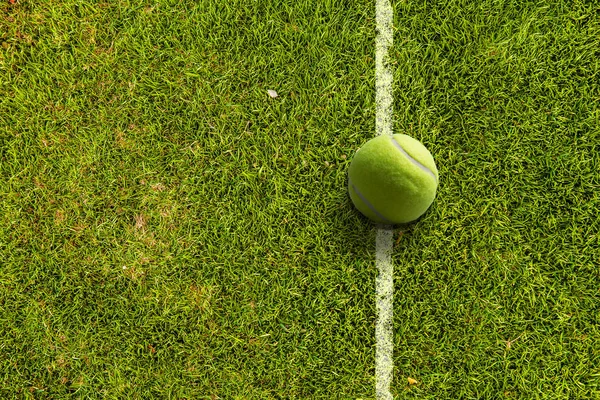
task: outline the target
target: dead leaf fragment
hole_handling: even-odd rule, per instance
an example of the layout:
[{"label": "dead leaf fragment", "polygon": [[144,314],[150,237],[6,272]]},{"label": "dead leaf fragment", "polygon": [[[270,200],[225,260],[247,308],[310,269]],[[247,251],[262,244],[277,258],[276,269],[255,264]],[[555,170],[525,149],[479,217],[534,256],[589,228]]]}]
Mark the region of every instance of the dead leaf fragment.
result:
[{"label": "dead leaf fragment", "polygon": [[418,381],[410,377],[408,377],[407,380],[409,384],[410,385],[414,385],[418,383]]}]

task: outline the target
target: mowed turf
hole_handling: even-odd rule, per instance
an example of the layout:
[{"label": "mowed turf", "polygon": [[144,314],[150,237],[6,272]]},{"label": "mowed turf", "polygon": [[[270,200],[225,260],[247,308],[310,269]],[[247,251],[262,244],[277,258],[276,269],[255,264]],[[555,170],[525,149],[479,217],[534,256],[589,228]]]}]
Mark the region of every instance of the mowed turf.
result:
[{"label": "mowed turf", "polygon": [[[374,135],[375,114],[374,1],[270,1],[91,2],[17,1],[0,4],[0,398],[13,399],[111,398],[236,399],[374,398],[375,228],[354,210],[346,192],[348,164],[357,148]],[[562,1],[520,2],[488,0],[447,2],[437,5],[422,1],[394,2],[394,45],[390,55],[394,72],[395,131],[420,139],[433,154],[441,176],[437,200],[421,220],[395,231],[395,367],[392,391],[397,398],[442,399],[592,399],[600,397],[600,222],[600,117],[599,10],[592,2]]]},{"label": "mowed turf", "polygon": [[[3,6],[1,126],[2,142],[0,313],[0,398],[138,398],[205,399],[369,396],[373,391],[374,274],[372,228],[354,214],[345,191],[345,171],[349,156],[373,131],[373,30],[372,3],[240,1],[216,1],[157,3],[26,2]],[[279,92],[278,99],[267,95],[269,89]]]}]

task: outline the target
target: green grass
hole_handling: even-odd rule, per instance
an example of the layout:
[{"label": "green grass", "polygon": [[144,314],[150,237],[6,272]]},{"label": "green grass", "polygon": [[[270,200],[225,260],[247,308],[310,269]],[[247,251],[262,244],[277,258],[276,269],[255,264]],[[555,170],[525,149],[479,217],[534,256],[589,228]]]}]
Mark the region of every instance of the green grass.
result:
[{"label": "green grass", "polygon": [[[347,166],[357,148],[374,135],[374,1],[205,0],[197,2],[88,2],[43,0],[0,4],[0,397],[4,399],[123,398],[223,399],[330,398],[374,398],[375,229],[352,208],[345,188]],[[590,1],[451,1],[441,4],[419,1],[395,2],[394,62],[395,130],[417,137],[432,151],[440,172],[440,191],[430,211],[417,224],[396,229],[393,259],[395,268],[395,367],[392,391],[400,399],[592,399],[600,397],[600,224],[597,213],[600,207],[600,9]],[[277,90],[279,98],[269,98],[267,89]]]}]

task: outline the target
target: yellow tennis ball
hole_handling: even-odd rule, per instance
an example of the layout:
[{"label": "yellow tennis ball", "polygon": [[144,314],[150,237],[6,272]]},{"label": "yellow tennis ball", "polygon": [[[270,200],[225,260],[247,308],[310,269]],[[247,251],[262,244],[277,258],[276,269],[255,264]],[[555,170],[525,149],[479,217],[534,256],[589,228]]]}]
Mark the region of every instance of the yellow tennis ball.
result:
[{"label": "yellow tennis ball", "polygon": [[380,135],[370,140],[357,151],[352,160],[348,172],[348,188],[350,197],[357,210],[376,223],[387,224],[407,223],[418,219],[429,208],[435,197],[438,185],[438,171],[432,155],[422,143],[408,135],[400,134]]}]

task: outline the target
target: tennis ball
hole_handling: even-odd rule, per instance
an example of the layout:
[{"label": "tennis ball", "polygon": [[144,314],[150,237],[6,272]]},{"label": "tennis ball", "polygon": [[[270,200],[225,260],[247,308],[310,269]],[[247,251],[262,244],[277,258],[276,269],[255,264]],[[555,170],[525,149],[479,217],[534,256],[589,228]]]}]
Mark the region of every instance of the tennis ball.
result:
[{"label": "tennis ball", "polygon": [[348,187],[350,198],[357,209],[368,218],[377,223],[386,224],[408,223],[417,219],[429,208],[435,197],[438,184],[438,172],[433,157],[423,144],[412,137],[402,134],[380,135],[370,140],[357,151],[352,160],[348,172]]}]

